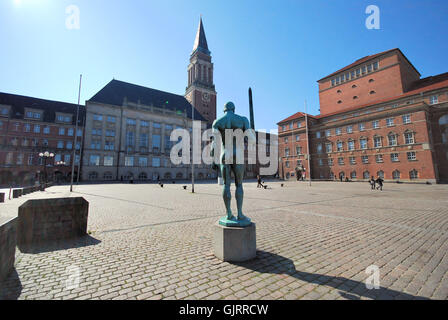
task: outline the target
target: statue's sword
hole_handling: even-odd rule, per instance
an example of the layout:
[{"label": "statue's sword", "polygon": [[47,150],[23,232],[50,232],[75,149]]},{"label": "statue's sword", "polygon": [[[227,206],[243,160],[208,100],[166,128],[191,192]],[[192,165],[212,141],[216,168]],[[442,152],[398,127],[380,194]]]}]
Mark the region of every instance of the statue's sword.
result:
[{"label": "statue's sword", "polygon": [[250,121],[250,125],[251,129],[255,130],[254,115],[253,107],[252,90],[253,89],[249,88],[249,101]]}]

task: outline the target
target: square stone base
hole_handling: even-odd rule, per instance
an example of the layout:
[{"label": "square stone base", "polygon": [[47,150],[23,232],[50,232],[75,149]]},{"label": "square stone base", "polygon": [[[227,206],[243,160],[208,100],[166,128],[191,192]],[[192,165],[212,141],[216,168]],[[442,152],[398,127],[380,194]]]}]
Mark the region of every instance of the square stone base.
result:
[{"label": "square stone base", "polygon": [[244,228],[236,227],[228,227],[222,226],[217,222],[214,227],[214,252],[216,257],[222,261],[233,262],[242,262],[250,260],[256,257],[256,227],[254,222],[249,226]]}]

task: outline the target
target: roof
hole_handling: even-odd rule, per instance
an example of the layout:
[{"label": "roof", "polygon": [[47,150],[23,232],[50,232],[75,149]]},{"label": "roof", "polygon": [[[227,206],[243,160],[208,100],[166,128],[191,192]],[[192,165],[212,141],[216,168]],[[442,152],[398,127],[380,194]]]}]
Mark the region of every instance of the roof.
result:
[{"label": "roof", "polygon": [[410,90],[405,93],[398,96],[393,97],[375,101],[371,102],[367,104],[357,106],[349,108],[335,112],[316,116],[315,118],[319,119],[334,115],[356,110],[359,109],[378,104],[401,99],[406,97],[411,96],[422,93],[448,87],[448,73],[444,73],[436,76],[433,76],[418,80],[412,85]]},{"label": "roof", "polygon": [[367,56],[357,60],[351,64],[319,80],[316,82],[319,82],[323,80],[333,76],[339,73],[343,72],[356,66],[364,63],[368,61],[389,53],[394,51],[398,51],[406,60],[416,72],[420,75],[418,71],[407,58],[402,52],[399,48],[395,48],[383,52]]},{"label": "roof", "polygon": [[[295,114],[277,123],[277,124],[281,124],[281,123],[290,121],[302,118],[306,116],[306,114],[302,112],[299,112]],[[316,117],[309,114],[308,113],[308,117],[313,118],[315,118]]]},{"label": "roof", "polygon": [[[25,108],[39,109],[44,111],[42,122],[54,122],[56,117],[56,112],[65,113],[76,115],[78,105],[69,103],[49,100],[19,95],[0,92],[0,104],[9,105],[12,107],[11,117],[15,119],[19,119],[23,118],[25,112]],[[80,104],[79,113],[79,124],[83,126],[85,115],[85,107]],[[75,125],[76,121],[76,117],[73,116],[72,125]]]},{"label": "roof", "polygon": [[193,49],[193,53],[197,52],[195,51],[200,51],[208,55],[212,54],[211,53],[208,48],[208,46],[207,42],[203,25],[202,18],[200,18],[200,20],[195,40]]},{"label": "roof", "polygon": [[[140,103],[144,105],[168,109],[168,110],[175,111],[186,112],[188,118],[192,119],[192,105],[188,102],[184,96],[179,95],[158,90],[137,85],[113,79],[110,82],[88,101],[118,106],[122,106],[125,99],[129,102]],[[207,121],[196,109],[195,111],[194,120]]]}]

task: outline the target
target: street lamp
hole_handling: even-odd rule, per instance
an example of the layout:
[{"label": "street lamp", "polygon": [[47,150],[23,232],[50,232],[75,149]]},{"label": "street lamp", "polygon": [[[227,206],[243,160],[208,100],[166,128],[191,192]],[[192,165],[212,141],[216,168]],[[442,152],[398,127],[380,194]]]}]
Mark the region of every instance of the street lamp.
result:
[{"label": "street lamp", "polygon": [[44,169],[45,183],[47,183],[47,172],[46,165],[47,159],[52,158],[54,157],[54,153],[51,153],[47,151],[39,153],[39,157],[44,159]]}]

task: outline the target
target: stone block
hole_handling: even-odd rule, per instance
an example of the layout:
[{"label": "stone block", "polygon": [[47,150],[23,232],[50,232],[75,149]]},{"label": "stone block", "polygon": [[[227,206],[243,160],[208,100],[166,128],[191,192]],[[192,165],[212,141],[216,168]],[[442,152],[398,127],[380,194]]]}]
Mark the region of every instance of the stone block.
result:
[{"label": "stone block", "polygon": [[0,193],[0,203],[4,203],[5,201],[5,193]]},{"label": "stone block", "polygon": [[19,207],[18,218],[18,233],[17,242],[19,247],[22,251],[26,251],[31,245],[48,242],[84,236],[87,232],[88,209],[89,203],[81,196],[76,198],[59,198],[51,199],[29,200]]},{"label": "stone block", "polygon": [[4,280],[11,272],[14,268],[15,256],[16,245],[17,239],[17,218],[8,219],[4,218],[0,218],[0,281]]},{"label": "stone block", "polygon": [[20,189],[14,189],[12,193],[13,193],[13,198],[19,198],[22,194],[22,190]]},{"label": "stone block", "polygon": [[214,252],[216,257],[222,261],[233,262],[242,262],[250,260],[256,257],[256,226],[254,222],[250,226],[242,228],[238,227],[228,227],[222,226],[217,222],[214,227]]}]

